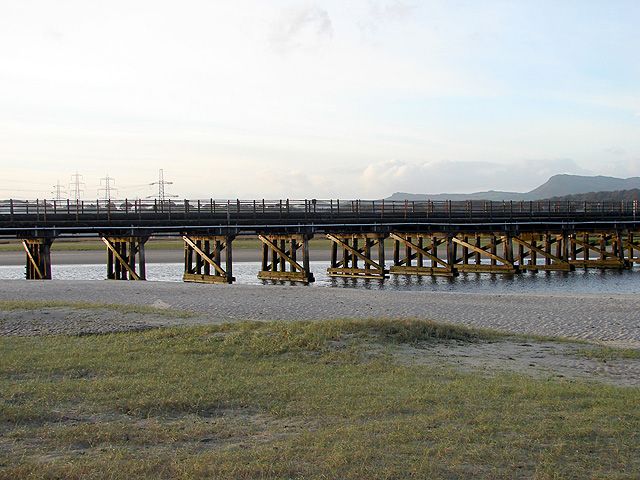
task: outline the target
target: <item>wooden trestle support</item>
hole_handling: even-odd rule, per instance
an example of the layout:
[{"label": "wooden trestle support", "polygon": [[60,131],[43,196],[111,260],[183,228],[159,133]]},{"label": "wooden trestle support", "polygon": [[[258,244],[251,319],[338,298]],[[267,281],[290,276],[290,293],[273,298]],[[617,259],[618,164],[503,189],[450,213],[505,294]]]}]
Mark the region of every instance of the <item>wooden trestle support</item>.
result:
[{"label": "wooden trestle support", "polygon": [[[144,246],[149,237],[135,236],[116,237],[114,236],[102,236],[101,238],[107,247],[107,279],[116,280],[146,280],[145,250]],[[137,257],[139,270],[136,272],[136,257]]]},{"label": "wooden trestle support", "polygon": [[[523,234],[513,237],[513,241],[517,246],[516,262],[521,270],[534,272],[541,271],[571,271],[575,269],[575,266],[571,264],[569,256],[570,248],[570,236],[564,233],[558,234],[545,233],[541,234]],[[545,263],[537,262],[540,257]]]},{"label": "wooden trestle support", "polygon": [[[576,267],[606,269],[610,268],[617,269],[629,268],[634,261],[633,252],[638,247],[633,239],[633,233],[627,233],[627,241],[624,243],[623,236],[620,232],[605,232],[596,234],[590,233],[574,234],[570,236],[570,246],[571,256],[570,263]],[[625,258],[625,246],[629,247],[630,259]]]},{"label": "wooden trestle support", "polygon": [[627,260],[630,266],[634,263],[640,263],[640,256],[635,256],[637,250],[640,255],[640,234],[632,232],[629,232],[626,239],[624,246],[628,248],[628,255]]},{"label": "wooden trestle support", "polygon": [[[257,235],[262,244],[262,260],[261,269],[258,274],[258,278],[264,280],[287,281],[302,282],[306,284],[316,281],[310,269],[309,243],[310,235],[302,234],[292,234],[270,235]],[[302,266],[298,261],[298,250],[301,250],[302,258]]]},{"label": "wooden trestle support", "polygon": [[26,280],[40,280],[51,279],[51,265],[50,248],[53,240],[49,238],[25,238],[21,241],[26,254]]},{"label": "wooden trestle support", "polygon": [[[327,270],[328,275],[332,277],[345,277],[364,278],[383,279],[388,276],[389,271],[385,269],[384,234],[372,233],[364,233],[360,234],[327,234],[327,238],[331,240],[331,266]],[[373,259],[373,252],[377,250],[377,261]],[[342,250],[341,255],[338,255],[338,250]],[[357,263],[362,260],[362,267]]]},{"label": "wooden trestle support", "polygon": [[[390,237],[394,240],[394,264],[390,270],[392,274],[407,275],[431,275],[454,276],[460,272],[493,273],[517,273],[518,267],[513,260],[513,238],[507,235],[485,234],[460,234],[454,235],[443,233],[391,233]],[[404,248],[404,256],[399,255]]]},{"label": "wooden trestle support", "polygon": [[[413,234],[391,233],[390,237],[394,242],[394,252],[393,265],[390,269],[390,273],[398,275],[422,275],[454,276],[458,272],[453,268],[452,253],[452,242],[447,235],[428,234],[418,233]],[[444,261],[439,255],[439,247],[444,244],[446,255]],[[399,255],[404,250],[404,256]]]},{"label": "wooden trestle support", "polygon": [[[229,235],[207,236],[183,235],[184,245],[184,269],[183,280],[187,282],[210,283],[232,283],[235,279],[232,275],[232,242],[234,237]],[[224,253],[224,269],[222,259]]]}]

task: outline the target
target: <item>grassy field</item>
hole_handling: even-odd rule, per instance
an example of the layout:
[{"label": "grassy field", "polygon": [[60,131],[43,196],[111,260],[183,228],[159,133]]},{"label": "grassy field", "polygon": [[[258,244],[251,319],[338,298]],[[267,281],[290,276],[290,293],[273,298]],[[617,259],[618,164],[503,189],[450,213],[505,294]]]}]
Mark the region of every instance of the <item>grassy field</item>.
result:
[{"label": "grassy field", "polygon": [[406,344],[435,349],[440,341],[471,342],[502,341],[497,334],[419,321],[380,321],[353,321],[242,323],[95,336],[67,337],[1,338],[0,389],[0,478],[221,478],[247,479],[264,478],[359,478],[638,478],[640,474],[640,389],[557,379],[539,379],[497,372],[462,372],[440,364],[415,365],[399,362],[393,353]]},{"label": "grassy field", "polygon": [[[69,240],[55,240],[52,245],[52,251],[98,251],[105,250],[106,246],[102,241],[95,239]],[[181,250],[185,247],[182,239],[172,239],[160,238],[149,240],[145,245],[146,249],[158,250]],[[262,245],[258,238],[236,238],[233,242],[233,249],[253,249],[258,250]],[[5,241],[5,243],[0,243],[0,252],[23,251],[22,244],[17,241]],[[310,248],[315,249],[330,249],[330,240],[320,238],[310,240]]]}]

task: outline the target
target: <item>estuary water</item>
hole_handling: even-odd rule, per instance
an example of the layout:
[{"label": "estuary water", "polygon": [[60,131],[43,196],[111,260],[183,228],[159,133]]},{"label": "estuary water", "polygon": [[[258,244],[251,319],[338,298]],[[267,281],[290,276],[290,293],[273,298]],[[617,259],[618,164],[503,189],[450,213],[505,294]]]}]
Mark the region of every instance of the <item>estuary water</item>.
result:
[{"label": "estuary water", "polygon": [[[568,293],[607,294],[640,294],[640,268],[625,271],[592,269],[587,271],[579,269],[573,272],[550,272],[526,273],[514,275],[462,273],[456,278],[392,275],[384,280],[329,278],[326,274],[327,262],[317,261],[310,264],[316,280],[310,288],[324,287],[397,290],[432,291],[463,293],[530,293],[539,294],[552,293],[557,294]],[[101,264],[59,265],[53,264],[52,269],[53,279],[76,280],[97,280],[106,278],[106,266]],[[183,263],[147,263],[147,281],[159,281],[182,282]],[[234,264],[233,274],[239,284],[273,284],[290,282],[260,281],[256,276],[261,264],[257,262],[239,262]],[[0,279],[24,279],[25,272],[23,266],[0,266]]]}]

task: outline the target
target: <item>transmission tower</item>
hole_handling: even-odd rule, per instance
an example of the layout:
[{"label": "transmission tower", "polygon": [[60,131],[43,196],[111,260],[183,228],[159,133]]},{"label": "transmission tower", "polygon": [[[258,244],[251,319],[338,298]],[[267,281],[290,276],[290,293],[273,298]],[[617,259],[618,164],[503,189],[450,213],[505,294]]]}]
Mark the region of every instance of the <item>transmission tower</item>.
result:
[{"label": "transmission tower", "polygon": [[85,184],[82,181],[83,176],[77,172],[71,176],[70,190],[72,194],[72,199],[77,201],[81,198],[84,191],[82,188]]},{"label": "transmission tower", "polygon": [[[157,198],[162,202],[164,202],[166,198],[176,198],[178,195],[170,195],[165,192],[165,185],[172,185],[174,182],[164,180],[164,176],[163,169],[159,169],[159,177],[157,182],[150,183],[151,186],[158,185],[158,193]],[[153,198],[153,195],[146,198]]]},{"label": "transmission tower", "polygon": [[59,179],[56,184],[56,185],[53,186],[54,190],[51,193],[55,196],[55,200],[61,200],[68,197],[66,197],[67,193],[66,191],[60,183]]},{"label": "transmission tower", "polygon": [[101,196],[100,192],[104,192],[102,196],[105,201],[110,201],[112,195],[118,190],[113,186],[115,183],[115,179],[107,174],[106,177],[100,179],[100,183],[101,187],[98,190],[98,196]]}]

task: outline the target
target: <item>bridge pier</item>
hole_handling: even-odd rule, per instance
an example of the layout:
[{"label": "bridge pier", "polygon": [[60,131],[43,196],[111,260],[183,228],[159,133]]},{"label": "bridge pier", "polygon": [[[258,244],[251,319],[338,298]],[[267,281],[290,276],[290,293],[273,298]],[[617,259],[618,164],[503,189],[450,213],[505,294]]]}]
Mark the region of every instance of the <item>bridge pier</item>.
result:
[{"label": "bridge pier", "polygon": [[[145,236],[100,236],[107,247],[107,279],[114,280],[146,280],[145,243],[149,238]],[[136,256],[138,261],[138,271],[136,271]]]},{"label": "bridge pier", "polygon": [[[459,234],[450,238],[453,260],[452,267],[458,271],[463,272],[486,273],[502,273],[511,274],[516,273],[520,270],[514,262],[513,253],[513,238],[509,235],[503,234],[498,236],[494,233],[488,234],[484,234],[476,233],[473,243],[470,241],[469,234]],[[457,258],[457,246],[462,247],[462,258]],[[498,246],[502,246],[502,255],[498,254]],[[482,263],[483,259],[488,259],[489,263]],[[473,257],[474,263],[468,261]]]},{"label": "bridge pier", "polygon": [[[341,277],[383,279],[388,276],[389,271],[385,269],[384,234],[373,233],[351,234],[336,233],[325,235],[332,241],[331,260],[331,265],[327,270],[327,274],[332,277]],[[377,261],[372,258],[377,246]],[[338,257],[338,250],[342,250],[342,256]],[[362,261],[362,267],[359,267],[358,261]],[[362,247],[358,245],[362,240]]]},{"label": "bridge pier", "polygon": [[[572,258],[569,262],[576,267],[606,269],[622,269],[629,268],[631,264],[624,256],[624,244],[620,232],[603,232],[595,233],[583,232],[571,236],[571,246]],[[591,256],[591,251],[595,254],[593,259]],[[582,254],[580,258],[578,254]]]},{"label": "bridge pier", "polygon": [[[312,235],[300,234],[280,234],[276,235],[258,235],[259,240],[262,242],[262,264],[261,269],[258,274],[258,279],[267,280],[302,282],[306,284],[316,281],[310,269],[309,242]],[[302,266],[298,261],[298,250],[302,250]]]},{"label": "bridge pier", "polygon": [[[394,242],[394,254],[393,265],[390,269],[390,273],[396,275],[427,275],[450,276],[457,275],[457,270],[453,268],[452,264],[438,256],[438,247],[442,244],[448,244],[448,240],[445,235],[444,237],[429,233],[391,233],[390,237]],[[404,248],[404,257],[400,257],[401,246]]]},{"label": "bridge pier", "polygon": [[637,250],[640,254],[640,236],[636,236],[632,230],[627,233],[626,241],[624,244],[628,249],[628,256],[627,260],[631,266],[633,263],[640,263],[640,256],[634,256]]},{"label": "bridge pier", "polygon": [[[183,281],[187,282],[208,283],[232,283],[235,279],[232,275],[232,242],[235,237],[227,235],[207,236],[183,235],[185,248],[184,255],[184,268]],[[226,257],[223,269],[222,254]]]},{"label": "bridge pier", "polygon": [[[572,271],[576,268],[570,261],[569,250],[570,252],[570,237],[567,233],[555,234],[545,233],[547,234],[523,234],[513,237],[513,241],[518,245],[518,255],[517,260],[519,268],[524,271]],[[544,264],[538,264],[538,255],[544,259]],[[555,244],[555,254],[552,253],[552,248]],[[538,241],[542,241],[542,245],[538,246]],[[525,262],[527,257],[529,257],[529,262]]]},{"label": "bridge pier", "polygon": [[32,238],[22,238],[22,244],[26,254],[26,270],[25,272],[27,280],[43,280],[52,278],[51,271],[51,264],[50,249],[53,239],[51,238]]}]

